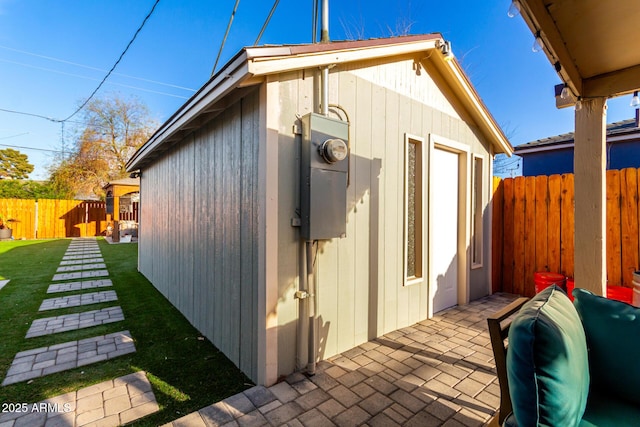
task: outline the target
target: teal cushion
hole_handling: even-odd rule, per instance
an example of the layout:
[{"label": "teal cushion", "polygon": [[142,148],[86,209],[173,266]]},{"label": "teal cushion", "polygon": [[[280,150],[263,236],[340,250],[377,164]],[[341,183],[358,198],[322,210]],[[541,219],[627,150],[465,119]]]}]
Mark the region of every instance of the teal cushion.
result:
[{"label": "teal cushion", "polygon": [[592,387],[600,392],[607,391],[614,393],[619,397],[640,405],[640,309],[619,301],[607,299],[593,294],[585,289],[576,289],[572,292],[575,298],[574,304],[582,320],[589,350],[589,359],[592,382]]},{"label": "teal cushion", "polygon": [[597,393],[592,390],[589,396],[587,408],[578,427],[638,427],[640,420],[640,407],[628,401],[621,400],[616,396],[609,393]]},{"label": "teal cushion", "polygon": [[545,289],[525,304],[513,320],[508,335],[507,367],[508,379],[514,415],[519,426],[545,425],[552,426],[574,426],[578,424],[585,410],[589,389],[589,376],[586,340],[580,319],[573,305],[564,292],[554,285]]}]

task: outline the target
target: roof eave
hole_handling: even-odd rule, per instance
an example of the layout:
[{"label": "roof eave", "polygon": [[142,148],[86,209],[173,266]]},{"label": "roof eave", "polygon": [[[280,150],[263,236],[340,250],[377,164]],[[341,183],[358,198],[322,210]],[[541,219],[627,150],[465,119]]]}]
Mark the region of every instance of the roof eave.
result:
[{"label": "roof eave", "polygon": [[179,130],[220,99],[251,77],[248,68],[247,55],[246,50],[242,50],[214,76],[195,94],[167,120],[133,156],[127,163],[126,167],[127,173],[140,169],[150,154],[157,150],[162,143],[176,134]]}]

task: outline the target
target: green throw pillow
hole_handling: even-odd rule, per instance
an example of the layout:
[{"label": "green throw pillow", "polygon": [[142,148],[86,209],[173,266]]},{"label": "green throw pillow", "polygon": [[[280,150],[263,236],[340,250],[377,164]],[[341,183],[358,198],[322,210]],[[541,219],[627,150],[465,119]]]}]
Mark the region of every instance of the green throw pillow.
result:
[{"label": "green throw pillow", "polygon": [[511,324],[508,336],[507,368],[510,393],[514,415],[519,426],[547,425],[552,426],[576,426],[584,415],[589,389],[589,375],[587,350],[585,336],[580,319],[573,305],[564,292],[554,285],[545,289],[525,304],[516,316]]},{"label": "green throw pillow", "polygon": [[621,398],[634,403],[640,405],[640,309],[626,303],[597,296],[584,289],[576,288],[573,292],[575,306],[579,314],[583,324],[589,350],[589,361],[593,387],[602,393],[606,391],[614,393]]}]

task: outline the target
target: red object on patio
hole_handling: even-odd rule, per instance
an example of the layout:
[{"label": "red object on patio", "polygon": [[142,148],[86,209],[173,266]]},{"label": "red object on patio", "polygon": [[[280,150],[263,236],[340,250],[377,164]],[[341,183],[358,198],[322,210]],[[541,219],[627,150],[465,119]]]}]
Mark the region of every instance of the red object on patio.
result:
[{"label": "red object on patio", "polygon": [[535,290],[536,294],[540,292],[544,289],[554,284],[559,285],[562,289],[566,290],[566,277],[563,275],[558,273],[542,272],[535,272],[534,275],[534,280]]},{"label": "red object on patio", "polygon": [[[607,298],[624,302],[632,305],[633,295],[633,289],[627,287],[612,285],[607,285]],[[574,299],[572,293],[575,285],[573,278],[568,278],[566,290],[569,297],[572,302]]]},{"label": "red object on patio", "polygon": [[607,298],[616,300],[624,302],[632,305],[633,293],[632,288],[625,287],[623,286],[607,285]]}]

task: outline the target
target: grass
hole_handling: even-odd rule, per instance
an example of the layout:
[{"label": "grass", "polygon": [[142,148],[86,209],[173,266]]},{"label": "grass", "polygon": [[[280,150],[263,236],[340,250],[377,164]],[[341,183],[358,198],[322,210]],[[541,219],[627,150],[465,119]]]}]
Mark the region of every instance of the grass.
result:
[{"label": "grass", "polygon": [[[250,380],[188,322],[137,270],[137,244],[110,245],[102,239],[97,239],[119,301],[38,313],[38,308],[43,300],[55,296],[45,293],[70,242],[68,239],[41,241],[0,241],[0,281],[3,277],[12,280],[0,292],[0,381],[4,377],[16,353],[24,350],[126,330],[130,331],[134,339],[137,351],[132,354],[0,388],[0,403],[31,403],[141,370],[146,371],[160,408],[160,412],[133,423],[140,426],[154,426],[163,424],[237,393],[251,386]],[[41,337],[25,339],[26,332],[34,319],[103,308],[120,304],[125,316],[125,321]],[[101,288],[54,295],[59,296],[110,289]]]}]

